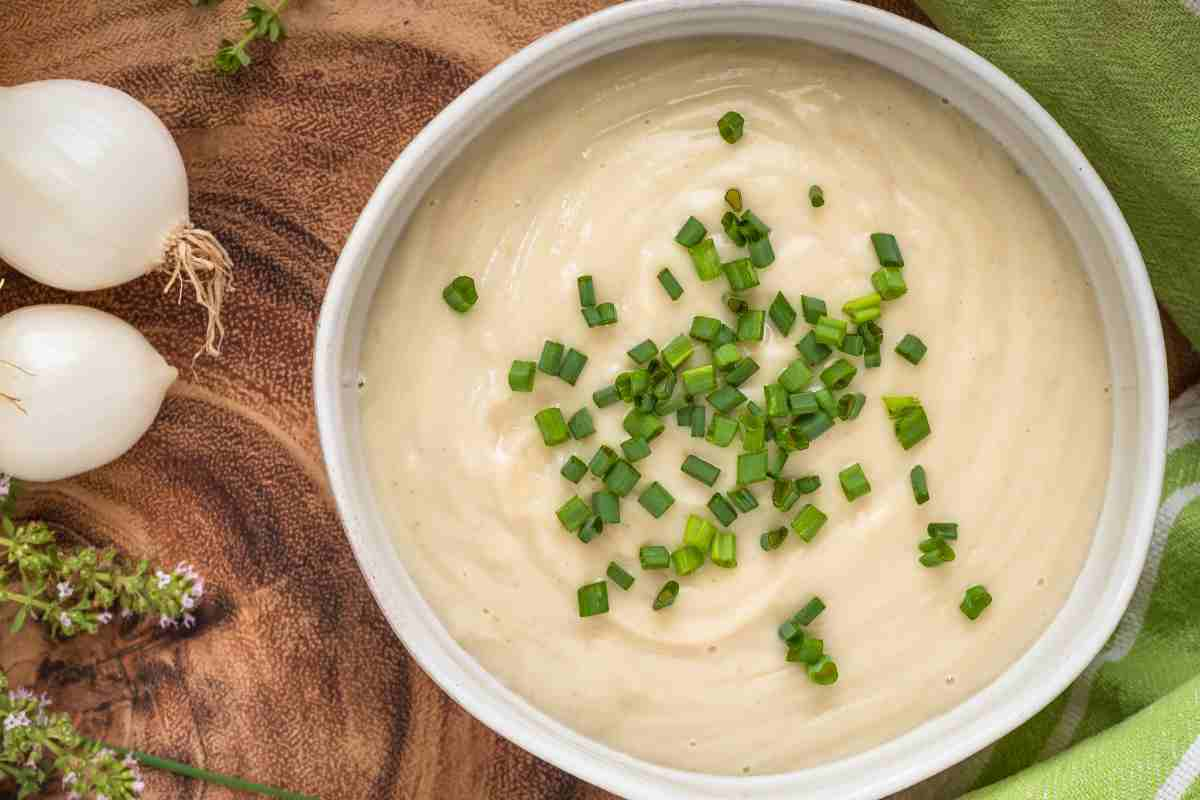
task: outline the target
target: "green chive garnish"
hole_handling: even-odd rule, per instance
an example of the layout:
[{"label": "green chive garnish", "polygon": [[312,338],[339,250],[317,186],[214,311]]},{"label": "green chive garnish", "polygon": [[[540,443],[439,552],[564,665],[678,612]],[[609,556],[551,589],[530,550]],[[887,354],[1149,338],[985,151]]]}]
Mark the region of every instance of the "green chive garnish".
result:
[{"label": "green chive garnish", "polygon": [[782,479],[784,470],[790,455],[789,451],[781,447],[777,447],[769,461],[767,473],[769,478],[773,480],[778,480]]},{"label": "green chive garnish", "polygon": [[531,392],[533,389],[536,371],[536,365],[533,361],[513,360],[508,376],[508,384],[513,391],[522,392]]},{"label": "green chive garnish", "polygon": [[591,511],[607,524],[617,524],[621,523],[620,500],[618,496],[609,490],[602,490],[593,493],[590,499]]},{"label": "green chive garnish", "polygon": [[736,333],[739,341],[762,341],[764,334],[766,311],[749,309],[738,314]]},{"label": "green chive garnish", "polygon": [[[770,266],[775,260],[775,253],[768,237],[764,237],[750,242],[748,246],[751,264],[758,269],[763,269]],[[757,285],[757,277],[754,284]]]},{"label": "green chive garnish", "polygon": [[915,501],[919,506],[929,501],[930,497],[927,482],[926,472],[923,466],[918,465],[913,467],[910,473],[910,481]]},{"label": "green chive garnish", "polygon": [[605,524],[604,520],[598,515],[593,515],[586,520],[584,524],[578,532],[577,535],[581,542],[588,543],[595,538],[602,534]]},{"label": "green chive garnish", "polygon": [[675,241],[685,247],[691,248],[698,244],[705,238],[707,231],[704,225],[697,219],[693,216],[689,216],[675,237]]},{"label": "green chive garnish", "polygon": [[577,280],[578,290],[581,307],[593,306],[596,305],[596,295],[592,276],[588,275],[582,275]]},{"label": "green chive garnish", "polygon": [[839,358],[819,374],[821,381],[829,390],[840,390],[846,388],[857,374],[857,368],[845,358]]},{"label": "green chive garnish", "polygon": [[693,406],[693,411],[691,417],[691,434],[693,438],[703,438],[706,434],[706,408],[701,405]]},{"label": "green chive garnish", "polygon": [[827,516],[814,506],[809,503],[801,508],[799,513],[791,524],[791,528],[804,542],[811,542],[827,520]]},{"label": "green chive garnish", "polygon": [[729,111],[720,117],[717,123],[718,131],[720,135],[727,143],[732,144],[741,139],[744,133],[744,127],[745,121],[743,116],[737,112],[733,111]]},{"label": "green chive garnish", "polygon": [[862,356],[865,350],[865,344],[862,336],[857,334],[851,334],[846,336],[840,348],[842,352],[855,356]]},{"label": "green chive garnish", "polygon": [[715,565],[724,568],[733,568],[737,567],[736,548],[736,534],[728,531],[718,531],[712,542],[710,552],[710,558]]},{"label": "green chive garnish", "polygon": [[469,311],[478,300],[478,296],[475,284],[471,277],[460,275],[452,280],[444,289],[442,295],[446,303],[455,311],[462,313]]},{"label": "green chive garnish", "polygon": [[568,440],[570,436],[566,421],[560,409],[555,406],[538,411],[534,418],[546,446],[555,446]]},{"label": "green chive garnish", "polygon": [[810,367],[815,367],[825,361],[832,354],[832,348],[818,341],[814,330],[810,330],[797,344],[796,348],[805,362]]},{"label": "green chive garnish", "polygon": [[843,320],[822,316],[818,321],[814,331],[817,342],[830,347],[837,347],[841,345],[847,333],[848,324]]},{"label": "green chive garnish", "polygon": [[594,306],[582,306],[581,313],[588,327],[591,328],[597,327],[604,324],[599,310]]},{"label": "green chive garnish", "polygon": [[813,376],[812,372],[802,360],[798,359],[789,364],[779,375],[778,384],[789,394],[802,392],[812,380]]},{"label": "green chive garnish", "polygon": [[811,325],[817,325],[821,317],[827,315],[827,307],[824,301],[819,298],[801,295],[801,307],[803,316],[807,323]]},{"label": "green chive garnish", "polygon": [[686,405],[676,411],[676,423],[678,426],[690,428],[691,422],[691,414],[694,407],[690,405]]},{"label": "green chive garnish", "polygon": [[786,527],[779,527],[760,535],[760,546],[763,551],[770,551],[779,548],[787,538],[788,531]]},{"label": "green chive garnish", "polygon": [[893,267],[882,267],[871,275],[872,285],[883,300],[894,300],[906,294],[907,286],[901,270]]},{"label": "green chive garnish", "polygon": [[694,350],[694,345],[688,336],[682,334],[677,336],[660,352],[664,363],[673,370],[677,369],[690,358]]},{"label": "green chive garnish", "polygon": [[863,470],[860,463],[856,463],[838,472],[839,482],[848,501],[853,501],[871,492],[871,487]]},{"label": "green chive garnish", "polygon": [[626,461],[620,459],[609,471],[604,479],[604,483],[607,488],[619,497],[623,497],[630,493],[641,477],[640,472]]},{"label": "green chive garnish", "polygon": [[790,416],[787,392],[783,386],[777,383],[764,385],[765,408],[767,416],[775,418]]},{"label": "green chive garnish", "polygon": [[735,386],[726,385],[710,393],[707,397],[707,401],[719,411],[725,413],[730,413],[747,400],[746,396]]},{"label": "green chive garnish", "polygon": [[949,540],[958,540],[958,523],[942,522],[934,522],[927,525],[927,535],[932,538],[939,538]]},{"label": "green chive garnish", "polygon": [[562,476],[573,483],[578,483],[586,474],[588,469],[587,464],[576,456],[572,455],[564,464],[560,471]]},{"label": "green chive garnish", "polygon": [[819,685],[830,685],[834,683],[838,680],[838,672],[836,664],[828,656],[822,656],[815,664],[809,665],[807,669],[809,677],[813,682]]},{"label": "green chive garnish", "polygon": [[745,357],[734,366],[726,375],[726,381],[727,385],[737,387],[741,385],[758,371],[759,365],[751,357]]},{"label": "green chive garnish", "polygon": [[614,384],[621,400],[627,403],[631,403],[650,389],[650,373],[644,369],[635,370],[619,373]]},{"label": "green chive garnish", "polygon": [[640,437],[650,442],[665,430],[665,425],[658,416],[652,413],[647,413],[636,408],[627,413],[623,421],[623,429],[633,438]]},{"label": "green chive garnish", "polygon": [[708,237],[698,244],[689,248],[689,254],[698,277],[704,282],[711,281],[721,275],[721,262],[714,241]]},{"label": "green chive garnish", "polygon": [[642,570],[651,570],[664,569],[670,566],[670,552],[666,547],[657,545],[646,545],[639,548],[639,559]]},{"label": "green chive garnish", "polygon": [[736,333],[732,328],[722,322],[715,335],[709,343],[709,346],[715,350],[725,344],[734,343],[738,340]]},{"label": "green chive garnish", "polygon": [[710,499],[707,504],[708,508],[713,515],[723,525],[728,526],[732,524],[739,514],[731,503],[723,496],[719,493],[715,493]]},{"label": "green chive garnish", "polygon": [[618,316],[615,304],[609,302],[599,304],[595,307],[599,316],[599,320],[598,324],[602,326],[615,324],[618,320]]},{"label": "green chive garnish", "polygon": [[864,364],[866,368],[876,368],[881,366],[881,354],[878,350],[874,352],[867,352],[864,357]]},{"label": "green chive garnish", "polygon": [[856,298],[845,303],[842,310],[856,325],[861,325],[879,318],[881,314],[881,296],[876,292],[871,294]]},{"label": "green chive garnish", "polygon": [[696,547],[685,544],[671,553],[671,561],[676,575],[682,577],[693,573],[703,565],[705,558],[704,553]]},{"label": "green chive garnish", "polygon": [[689,514],[682,539],[684,545],[689,545],[696,548],[703,554],[708,552],[712,540],[718,530],[707,520],[694,514]]},{"label": "green chive garnish", "polygon": [[743,210],[742,201],[742,196],[740,190],[736,188],[730,188],[725,192],[724,197],[725,201],[733,211],[739,213]]},{"label": "green chive garnish", "polygon": [[963,614],[974,622],[992,602],[992,597],[983,585],[973,585],[966,590],[960,608]]},{"label": "green chive garnish", "polygon": [[595,405],[600,408],[604,408],[615,403],[620,401],[620,395],[615,385],[610,385],[593,392],[592,398]]},{"label": "green chive garnish", "polygon": [[841,420],[846,421],[852,420],[858,417],[865,405],[866,401],[865,395],[861,393],[852,392],[845,394],[838,398],[837,409],[838,407],[838,416]]},{"label": "green chive garnish", "polygon": [[815,208],[822,207],[825,203],[825,201],[822,187],[815,184],[809,187],[808,194],[811,206]]},{"label": "green chive garnish", "polygon": [[654,482],[639,495],[638,503],[656,518],[662,517],[675,501],[674,497],[658,482]]},{"label": "green chive garnish", "polygon": [[926,413],[923,408],[918,407],[914,410],[907,412],[895,419],[894,424],[895,435],[905,450],[910,449],[930,434],[931,430]]},{"label": "green chive garnish", "polygon": [[636,437],[623,441],[620,445],[626,460],[632,463],[640,460],[650,455],[651,449],[648,442],[644,438]]},{"label": "green chive garnish", "polygon": [[900,356],[914,365],[918,365],[927,352],[927,347],[919,338],[911,334],[906,334],[896,346],[895,351]]},{"label": "green chive garnish", "polygon": [[544,344],[538,363],[538,369],[546,374],[556,376],[560,374],[564,351],[564,346],[560,343],[548,340]]},{"label": "green chive garnish", "polygon": [[737,509],[740,513],[747,513],[757,508],[758,503],[753,493],[746,487],[739,487],[728,492],[727,497]]},{"label": "green chive garnish", "polygon": [[646,339],[630,349],[627,353],[633,361],[639,365],[644,365],[652,359],[658,354],[658,349],[656,344],[650,339]]},{"label": "green chive garnish", "polygon": [[744,291],[755,287],[759,285],[757,273],[750,259],[744,258],[723,263],[721,267],[733,291]]},{"label": "green chive garnish", "polygon": [[573,496],[557,510],[556,515],[563,527],[569,532],[574,533],[580,530],[592,514],[591,510],[585,502],[577,496]]},{"label": "green chive garnish", "polygon": [[802,627],[806,627],[814,622],[827,607],[820,597],[814,596],[804,607],[793,616],[792,620]]},{"label": "green chive garnish", "polygon": [[814,392],[800,392],[788,395],[789,410],[791,414],[798,415],[805,415],[815,413],[820,410]]},{"label": "green chive garnish", "polygon": [[611,580],[623,590],[628,591],[635,581],[635,578],[615,561],[610,561],[606,573],[607,577]]},{"label": "green chive garnish", "polygon": [[741,221],[737,215],[731,211],[726,211],[722,217],[721,221],[722,227],[726,234],[734,244],[740,247],[746,245],[746,238],[741,229]]},{"label": "green chive garnish", "polygon": [[796,424],[802,434],[811,442],[833,427],[834,421],[832,416],[823,411],[818,411],[817,413],[809,414],[799,418]]},{"label": "green chive garnish", "polygon": [[747,208],[742,215],[742,227],[749,240],[768,237],[772,229],[752,211]]},{"label": "green chive garnish", "polygon": [[766,419],[744,410],[739,418],[742,435],[743,450],[749,452],[756,452],[765,448],[766,442]]},{"label": "green chive garnish", "polygon": [[870,238],[880,265],[886,267],[904,267],[904,262],[897,241],[891,233],[871,233]]},{"label": "green chive garnish", "polygon": [[823,640],[813,637],[805,636],[798,644],[790,646],[786,658],[788,662],[810,665],[818,664],[823,655]]},{"label": "green chive garnish", "polygon": [[820,489],[821,485],[820,477],[816,475],[808,475],[795,479],[794,483],[798,491],[802,494],[810,494],[815,492]]},{"label": "green chive garnish", "polygon": [[717,384],[715,367],[711,364],[682,371],[681,377],[685,391],[689,396],[696,397],[713,390]]},{"label": "green chive garnish", "polygon": [[704,460],[693,455],[688,455],[681,466],[681,471],[708,486],[713,486],[719,477],[721,472],[719,468]]},{"label": "green chive garnish", "polygon": [[665,267],[659,271],[657,276],[658,280],[670,297],[672,301],[678,300],[682,295],[684,291],[681,285],[669,269]]},{"label": "green chive garnish", "polygon": [[678,582],[674,580],[668,580],[658,592],[653,603],[652,607],[655,611],[664,609],[670,607],[675,601],[679,593],[680,587]]},{"label": "green chive garnish", "polygon": [[741,360],[742,356],[736,345],[732,343],[722,345],[714,350],[713,355],[713,363],[717,370],[724,372]]},{"label": "green chive garnish", "polygon": [[713,416],[706,433],[706,440],[719,447],[727,447],[737,435],[739,428],[739,423],[733,418],[724,414],[718,413]]},{"label": "green chive garnish", "polygon": [[749,308],[748,302],[734,291],[727,291],[722,294],[722,301],[730,312],[735,314],[739,314]]},{"label": "green chive garnish", "polygon": [[689,333],[691,338],[706,342],[712,342],[719,332],[722,324],[719,320],[704,316],[697,315],[693,318]]},{"label": "green chive garnish", "polygon": [[738,456],[737,463],[737,483],[743,486],[768,479],[768,453],[764,450],[757,452],[743,453]]},{"label": "green chive garnish", "polygon": [[804,433],[802,428],[797,425],[788,425],[776,430],[775,435],[775,439],[778,446],[785,452],[789,452],[808,449],[810,441]]},{"label": "green chive garnish", "polygon": [[595,428],[593,420],[590,413],[586,408],[582,408],[573,415],[567,423],[567,426],[572,438],[577,440],[581,440],[595,433]]},{"label": "green chive garnish", "polygon": [[609,608],[607,584],[603,581],[584,585],[579,588],[577,593],[578,601],[579,617],[587,617],[607,613]]},{"label": "green chive garnish", "polygon": [[790,510],[800,498],[801,494],[796,486],[794,481],[790,480],[775,480],[773,488],[772,497],[773,504],[778,510],[786,512]]},{"label": "green chive garnish", "polygon": [[782,335],[787,336],[790,332],[797,318],[797,313],[795,309],[788,301],[782,292],[778,292],[769,308],[768,313],[772,322]]},{"label": "green chive garnish", "polygon": [[837,415],[837,404],[831,390],[827,388],[822,388],[813,393],[819,408],[828,416],[833,417]]},{"label": "green chive garnish", "polygon": [[561,379],[573,386],[582,372],[589,357],[571,347],[567,352],[563,358],[558,375]]},{"label": "green chive garnish", "polygon": [[608,472],[619,460],[618,454],[611,448],[606,445],[602,445],[593,456],[589,464],[589,468],[594,475],[599,478],[604,478]]},{"label": "green chive garnish", "polygon": [[897,419],[912,411],[916,411],[922,407],[918,397],[911,396],[884,395],[882,399],[890,419]]}]

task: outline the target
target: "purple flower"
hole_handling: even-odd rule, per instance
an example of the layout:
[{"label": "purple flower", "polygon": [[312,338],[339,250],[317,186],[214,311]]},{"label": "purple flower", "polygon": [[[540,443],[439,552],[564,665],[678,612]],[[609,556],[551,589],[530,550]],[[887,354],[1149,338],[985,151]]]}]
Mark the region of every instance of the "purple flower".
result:
[{"label": "purple flower", "polygon": [[71,597],[74,591],[70,581],[64,581],[57,584],[57,589],[59,600],[65,600]]}]

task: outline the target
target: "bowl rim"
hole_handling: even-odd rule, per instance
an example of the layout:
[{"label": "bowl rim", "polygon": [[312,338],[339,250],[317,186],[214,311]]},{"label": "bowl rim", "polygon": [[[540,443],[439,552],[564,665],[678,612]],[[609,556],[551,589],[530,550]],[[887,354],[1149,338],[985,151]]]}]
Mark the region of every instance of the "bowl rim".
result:
[{"label": "bowl rim", "polygon": [[[1031,718],[1072,683],[1103,646],[1119,622],[1137,584],[1149,548],[1165,465],[1167,417],[1166,358],[1158,309],[1136,241],[1108,189],[1074,142],[1028,93],[991,63],[937,31],[881,9],[837,0],[641,0],[612,7],[582,18],[533,42],[488,72],[433,118],[405,148],[384,175],[352,229],[329,280],[315,335],[313,390],[319,437],[330,486],[345,533],[378,606],[413,659],[451,698],[495,732],[533,754],[586,781],[628,797],[784,797],[788,778],[867,755],[877,748],[814,767],[784,773],[747,777],[718,776],[663,767],[603,746],[551,718],[508,689],[475,663],[486,691],[505,694],[531,718],[523,719],[480,701],[466,681],[412,641],[414,632],[402,617],[405,612],[377,572],[378,550],[356,531],[351,485],[354,481],[343,420],[344,394],[351,380],[342,363],[352,307],[364,271],[411,177],[420,171],[433,145],[519,74],[604,30],[634,21],[698,10],[746,11],[803,10],[862,28],[864,34],[899,38],[955,64],[1015,107],[1070,170],[1072,182],[1113,239],[1115,269],[1124,281],[1125,299],[1137,340],[1139,396],[1145,403],[1148,455],[1127,515],[1135,524],[1132,552],[1122,553],[1126,563],[1118,589],[1094,625],[1086,646],[1063,654],[1055,673],[995,714],[918,763],[902,765],[845,795],[845,800],[877,798],[905,788],[967,758]],[[434,615],[432,635],[441,646],[457,650],[471,662]],[[622,774],[621,767],[639,767],[642,775]],[[996,681],[1020,665],[1018,658]],[[401,564],[399,573],[412,584]]]}]

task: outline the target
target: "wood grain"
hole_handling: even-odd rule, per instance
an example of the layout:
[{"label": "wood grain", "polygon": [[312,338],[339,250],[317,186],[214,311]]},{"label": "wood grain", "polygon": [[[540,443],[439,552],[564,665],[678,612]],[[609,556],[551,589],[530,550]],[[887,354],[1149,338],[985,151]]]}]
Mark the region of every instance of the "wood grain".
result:
[{"label": "wood grain", "polygon": [[[82,537],[171,564],[190,560],[207,576],[211,594],[195,631],[175,633],[135,627],[59,646],[45,641],[35,629],[0,640],[0,665],[18,681],[51,691],[92,736],[335,800],[387,798],[598,798],[610,796],[539,761],[477,723],[433,685],[395,639],[362,581],[336,517],[322,468],[312,413],[311,342],[323,292],[341,245],[376,182],[407,141],[436,113],[488,69],[537,37],[608,3],[596,0],[297,0],[287,15],[292,37],[277,47],[253,49],[254,68],[228,79],[202,67],[218,40],[238,30],[236,1],[198,10],[182,0],[8,0],[0,5],[0,78],[5,84],[65,76],[115,85],[150,105],[176,136],[189,169],[193,220],[220,236],[237,262],[236,291],[227,303],[225,356],[180,379],[148,436],[120,461],[76,480],[34,487],[20,511],[64,526]],[[136,325],[172,363],[186,368],[202,333],[201,313],[161,296],[161,282],[151,277],[107,292],[72,295],[47,289],[6,270],[0,312],[38,302],[81,303],[109,310]],[[150,777],[148,797],[225,799],[230,793],[158,774]],[[1179,376],[1195,380],[1197,365],[1177,347]],[[914,19],[928,21],[908,2],[879,2]]]}]

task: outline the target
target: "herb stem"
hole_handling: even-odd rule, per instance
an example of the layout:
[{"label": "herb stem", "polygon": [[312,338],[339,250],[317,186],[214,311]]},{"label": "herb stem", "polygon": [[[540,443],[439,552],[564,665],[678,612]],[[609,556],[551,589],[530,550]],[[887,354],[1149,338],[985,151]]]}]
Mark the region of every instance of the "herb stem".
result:
[{"label": "herb stem", "polygon": [[320,800],[314,797],[254,783],[235,777],[213,772],[164,758],[129,749],[101,744],[121,755],[130,755],[142,765],[151,768],[165,771],[243,792],[248,792],[283,800]]}]

